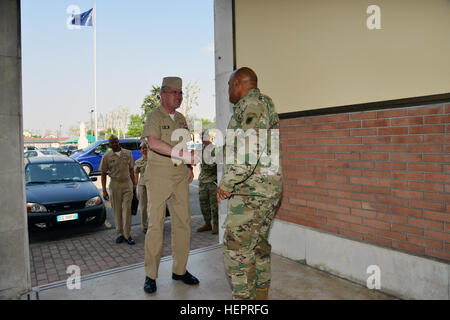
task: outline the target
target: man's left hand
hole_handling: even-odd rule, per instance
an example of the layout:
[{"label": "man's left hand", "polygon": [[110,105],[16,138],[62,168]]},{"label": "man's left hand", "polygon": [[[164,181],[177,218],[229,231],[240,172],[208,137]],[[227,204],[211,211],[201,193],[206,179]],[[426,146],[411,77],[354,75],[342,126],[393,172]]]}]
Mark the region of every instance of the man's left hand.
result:
[{"label": "man's left hand", "polygon": [[230,196],[231,198],[231,192],[229,192],[222,190],[219,186],[217,189],[217,201],[219,204],[221,200],[228,199]]}]

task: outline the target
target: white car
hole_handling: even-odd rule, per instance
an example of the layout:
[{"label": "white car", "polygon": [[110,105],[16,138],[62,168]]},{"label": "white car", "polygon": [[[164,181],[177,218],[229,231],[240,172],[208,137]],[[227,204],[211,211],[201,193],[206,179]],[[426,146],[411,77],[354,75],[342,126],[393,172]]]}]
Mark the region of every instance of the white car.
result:
[{"label": "white car", "polygon": [[29,151],[26,151],[24,154],[24,158],[28,158],[40,156],[65,156],[54,150],[33,150]]}]

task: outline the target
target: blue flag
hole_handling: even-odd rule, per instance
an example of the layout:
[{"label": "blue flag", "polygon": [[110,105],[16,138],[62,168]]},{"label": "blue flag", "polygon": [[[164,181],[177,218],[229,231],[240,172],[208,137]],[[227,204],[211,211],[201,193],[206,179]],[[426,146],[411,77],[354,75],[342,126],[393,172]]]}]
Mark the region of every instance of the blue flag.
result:
[{"label": "blue flag", "polygon": [[73,18],[71,23],[72,25],[87,26],[93,26],[93,9],[91,9],[83,13],[77,15],[73,15]]}]

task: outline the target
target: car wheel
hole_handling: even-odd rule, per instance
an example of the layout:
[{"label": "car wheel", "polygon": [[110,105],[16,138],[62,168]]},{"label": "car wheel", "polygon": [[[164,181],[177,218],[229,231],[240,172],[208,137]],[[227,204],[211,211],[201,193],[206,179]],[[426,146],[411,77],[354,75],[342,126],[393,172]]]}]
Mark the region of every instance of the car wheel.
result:
[{"label": "car wheel", "polygon": [[88,176],[91,175],[92,171],[92,167],[88,164],[82,164],[82,167],[84,170],[88,175]]},{"label": "car wheel", "polygon": [[105,209],[101,211],[103,212],[98,215],[97,216],[95,220],[95,224],[96,226],[100,226],[104,224],[106,220],[106,209]]}]

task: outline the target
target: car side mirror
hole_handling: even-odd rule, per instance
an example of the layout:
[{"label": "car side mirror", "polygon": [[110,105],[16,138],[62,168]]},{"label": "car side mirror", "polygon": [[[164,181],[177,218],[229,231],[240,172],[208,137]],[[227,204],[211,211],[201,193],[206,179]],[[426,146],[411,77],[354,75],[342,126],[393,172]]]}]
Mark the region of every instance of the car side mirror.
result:
[{"label": "car side mirror", "polygon": [[91,177],[90,180],[94,182],[97,181],[97,177]]},{"label": "car side mirror", "polygon": [[101,151],[99,150],[95,150],[94,153],[98,155],[102,154],[101,153]]}]

